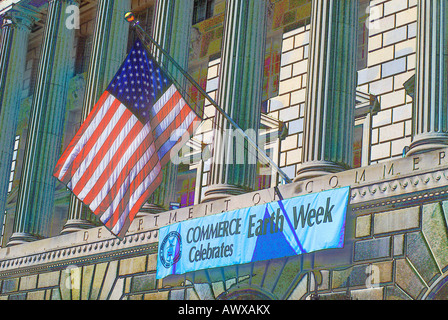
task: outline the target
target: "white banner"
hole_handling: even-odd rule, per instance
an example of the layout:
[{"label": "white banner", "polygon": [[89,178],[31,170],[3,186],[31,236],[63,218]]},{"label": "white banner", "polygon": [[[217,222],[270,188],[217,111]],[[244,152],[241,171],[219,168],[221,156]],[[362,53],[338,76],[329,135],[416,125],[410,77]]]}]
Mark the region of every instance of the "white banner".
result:
[{"label": "white banner", "polygon": [[346,214],[350,189],[347,187],[314,194],[307,195],[206,217],[189,220],[161,228],[159,232],[159,239],[157,274],[158,279],[174,274],[182,274],[198,270],[241,264],[303,254],[325,249],[342,248],[344,243]]}]

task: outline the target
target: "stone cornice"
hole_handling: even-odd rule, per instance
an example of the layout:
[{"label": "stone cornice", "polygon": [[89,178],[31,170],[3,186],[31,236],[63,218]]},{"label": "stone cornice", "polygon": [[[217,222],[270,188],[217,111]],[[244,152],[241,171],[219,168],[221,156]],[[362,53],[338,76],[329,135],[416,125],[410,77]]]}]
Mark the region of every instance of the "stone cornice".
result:
[{"label": "stone cornice", "polygon": [[[158,228],[181,221],[220,213],[279,200],[280,196],[275,189],[265,189],[190,207],[136,218],[124,239],[119,240],[103,227],[96,228],[7,248],[0,249],[0,277],[10,277],[20,273],[66,266],[72,264],[94,263],[103,260],[156,252],[158,240]],[[411,157],[398,159],[357,169],[350,170],[295,183],[279,186],[278,190],[284,199],[316,192],[347,186],[351,187],[350,207],[352,216],[367,210],[382,211],[402,205],[417,205],[423,201],[427,201],[445,199],[448,194],[448,149],[442,149]]]},{"label": "stone cornice", "polygon": [[0,1],[0,15],[2,15],[6,12],[16,3],[20,2],[20,0],[3,0],[5,1]]},{"label": "stone cornice", "polygon": [[[0,261],[0,277],[10,277],[18,274],[38,272],[47,268],[52,269],[64,268],[70,265],[81,265],[113,259],[126,258],[138,255],[154,253],[157,251],[158,234],[157,230],[141,232],[141,233],[129,235],[121,240],[114,237],[105,228],[99,228],[75,234],[66,235],[25,244],[16,247],[3,249],[0,254],[2,257]],[[8,258],[3,259],[3,257],[11,256]],[[16,252],[15,253],[15,249],[20,249]]]}]

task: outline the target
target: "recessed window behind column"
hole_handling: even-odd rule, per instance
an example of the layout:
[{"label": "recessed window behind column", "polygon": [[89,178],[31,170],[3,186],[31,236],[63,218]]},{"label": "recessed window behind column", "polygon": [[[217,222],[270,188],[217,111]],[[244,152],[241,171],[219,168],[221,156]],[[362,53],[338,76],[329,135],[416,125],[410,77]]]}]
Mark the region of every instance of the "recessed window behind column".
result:
[{"label": "recessed window behind column", "polygon": [[202,21],[212,17],[213,15],[214,4],[215,0],[195,0],[194,5],[193,20],[192,25],[196,24]]}]

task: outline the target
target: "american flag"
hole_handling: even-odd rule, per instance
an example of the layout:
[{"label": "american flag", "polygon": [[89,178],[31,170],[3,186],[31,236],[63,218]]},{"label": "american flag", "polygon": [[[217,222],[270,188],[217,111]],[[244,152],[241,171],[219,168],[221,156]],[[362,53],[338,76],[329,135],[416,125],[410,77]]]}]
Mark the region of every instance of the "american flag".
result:
[{"label": "american flag", "polygon": [[162,181],[162,168],[169,162],[171,150],[178,150],[182,141],[188,141],[200,119],[185,101],[169,77],[150,56],[141,41],[137,40],[127,57],[112,81],[95,106],[56,165],[54,176],[68,187],[102,222],[112,233],[122,238],[140,209]]}]

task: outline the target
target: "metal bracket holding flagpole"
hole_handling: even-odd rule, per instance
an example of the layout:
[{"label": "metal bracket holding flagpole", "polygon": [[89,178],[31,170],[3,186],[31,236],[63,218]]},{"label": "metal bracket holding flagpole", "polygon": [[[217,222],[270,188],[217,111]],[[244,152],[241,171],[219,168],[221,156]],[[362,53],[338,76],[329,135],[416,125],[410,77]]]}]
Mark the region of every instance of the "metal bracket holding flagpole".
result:
[{"label": "metal bracket holding flagpole", "polygon": [[292,180],[287,176],[285,172],[281,170],[275,162],[258,146],[256,142],[251,139],[231,117],[216,103],[196,81],[153,39],[140,25],[140,21],[136,20],[134,15],[131,11],[125,14],[125,20],[129,22],[131,26],[135,28],[139,37],[143,36],[151,42],[181,73],[216,109],[216,110],[230,122],[237,132],[239,132],[247,141],[252,147],[256,149],[259,155],[271,165],[273,166],[280,175],[286,183],[292,183]]}]

